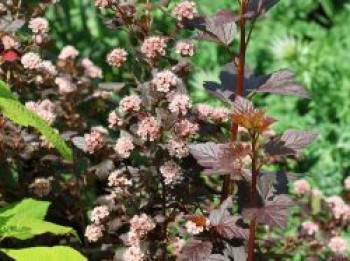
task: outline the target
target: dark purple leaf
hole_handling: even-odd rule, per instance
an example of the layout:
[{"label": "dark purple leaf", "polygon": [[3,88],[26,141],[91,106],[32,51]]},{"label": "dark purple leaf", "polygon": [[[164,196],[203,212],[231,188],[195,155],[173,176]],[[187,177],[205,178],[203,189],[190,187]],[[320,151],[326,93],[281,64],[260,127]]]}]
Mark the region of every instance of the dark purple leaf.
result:
[{"label": "dark purple leaf", "polygon": [[124,88],[125,86],[125,84],[120,82],[110,82],[106,83],[101,83],[99,84],[99,88],[106,91],[118,92]]},{"label": "dark purple leaf", "polygon": [[292,72],[288,70],[280,70],[270,74],[266,82],[257,89],[254,91],[261,93],[271,93],[283,95],[293,95],[305,98],[310,98],[310,97],[306,89],[300,85],[295,82],[295,74]]},{"label": "dark purple leaf", "polygon": [[13,33],[20,29],[25,23],[25,21],[21,20],[14,20],[12,16],[9,14],[5,15],[7,16],[2,16],[0,19],[0,31],[3,31],[9,33]]},{"label": "dark purple leaf", "polygon": [[71,140],[74,145],[79,149],[85,152],[89,150],[88,149],[86,145],[84,137],[80,137],[76,136],[78,137],[73,137]]},{"label": "dark purple leaf", "polygon": [[281,136],[275,137],[268,142],[265,146],[265,151],[268,155],[273,156],[279,156],[298,155],[303,148],[310,144],[315,140],[317,136],[317,132],[315,131],[288,130]]},{"label": "dark purple leaf", "polygon": [[219,254],[213,254],[211,255],[204,260],[205,261],[229,261],[231,260],[227,257]]},{"label": "dark purple leaf", "polygon": [[248,10],[249,15],[250,13],[250,18],[254,18],[264,13],[265,13],[276,4],[279,0],[251,0],[249,1]]},{"label": "dark purple leaf", "polygon": [[284,229],[287,225],[287,218],[289,213],[289,209],[293,204],[293,202],[288,195],[279,195],[274,197],[274,199],[270,201],[266,201],[264,206],[260,208],[249,208],[243,209],[242,214],[244,218],[252,219],[252,218],[256,217],[258,223],[267,225],[272,226],[278,226]]},{"label": "dark purple leaf", "polygon": [[207,19],[206,24],[206,30],[217,37],[221,43],[222,43],[227,46],[228,45],[233,41],[236,34],[236,25],[234,21],[226,15],[217,15],[215,16]]},{"label": "dark purple leaf", "polygon": [[205,241],[203,241],[193,239],[187,243],[183,248],[181,253],[181,257],[183,261],[202,261],[210,255],[212,251],[213,246],[211,242]]}]

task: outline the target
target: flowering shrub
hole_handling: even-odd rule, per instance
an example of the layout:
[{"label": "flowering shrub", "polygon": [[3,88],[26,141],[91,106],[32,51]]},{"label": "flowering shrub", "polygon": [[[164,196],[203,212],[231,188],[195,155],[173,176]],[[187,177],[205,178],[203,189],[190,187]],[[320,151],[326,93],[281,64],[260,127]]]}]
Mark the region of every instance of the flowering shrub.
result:
[{"label": "flowering shrub", "polygon": [[[64,46],[56,59],[51,59],[49,25],[41,13],[54,2],[47,1],[39,4],[15,1],[3,5],[0,27],[2,44],[0,77],[7,82],[11,89],[4,87],[1,93],[0,108],[5,113],[1,117],[1,154],[5,175],[13,179],[14,173],[19,177],[9,185],[4,184],[2,194],[6,201],[13,200],[13,188],[18,191],[17,197],[23,198],[29,195],[57,202],[52,211],[60,216],[58,221],[72,224],[84,238],[86,245],[80,249],[92,260],[170,260],[257,260],[256,233],[258,225],[286,227],[288,211],[293,202],[287,194],[288,174],[285,168],[286,158],[299,158],[302,149],[317,137],[314,131],[288,130],[279,136],[274,133],[272,127],[276,120],[254,105],[252,99],[261,92],[310,98],[307,91],[295,82],[294,74],[287,70],[282,70],[266,75],[254,75],[245,68],[245,56],[255,21],[278,1],[241,0],[239,15],[224,9],[210,17],[199,13],[195,3],[187,1],[172,3],[165,1],[133,4],[111,0],[95,1],[95,5],[104,11],[109,27],[123,29],[131,36],[131,46],[116,46],[106,54],[106,63],[117,70],[128,72],[122,82],[103,83],[103,71],[73,45]],[[206,82],[205,89],[222,102],[223,107],[213,107],[206,104],[192,104],[186,85],[186,77],[193,71],[188,57],[196,55],[195,40],[215,42],[230,50],[236,38],[239,46],[238,52],[227,52],[231,62],[224,66],[220,74],[220,82]],[[26,108],[48,125],[60,131],[60,137],[55,129],[37,134],[43,124],[30,124],[19,121],[9,109],[8,100],[15,100],[15,93]],[[336,234],[328,243],[335,256],[346,255],[344,240]],[[162,12],[164,18],[173,22],[173,28],[158,28],[155,24],[155,12]],[[301,225],[305,234],[311,236],[317,232],[319,224],[307,222]],[[295,187],[296,194],[300,196],[311,191],[306,181],[299,181]],[[344,205],[333,199],[334,207],[340,219]],[[20,125],[31,126],[36,129],[21,128],[11,121]],[[73,148],[73,152],[67,147],[66,142]]]}]

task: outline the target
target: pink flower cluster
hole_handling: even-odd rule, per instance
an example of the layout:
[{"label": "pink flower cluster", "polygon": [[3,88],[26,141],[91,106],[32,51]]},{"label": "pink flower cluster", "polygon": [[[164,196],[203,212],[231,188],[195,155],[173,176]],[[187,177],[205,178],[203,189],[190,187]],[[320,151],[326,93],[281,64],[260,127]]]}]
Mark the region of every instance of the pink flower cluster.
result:
[{"label": "pink flower cluster", "polygon": [[35,102],[31,101],[26,103],[25,105],[27,108],[28,109],[35,113],[43,119],[50,125],[54,123],[56,119],[55,106],[50,100],[46,99],[45,100],[37,102]]},{"label": "pink flower cluster", "polygon": [[123,49],[119,48],[115,48],[108,54],[106,59],[108,64],[113,67],[121,67],[126,60],[128,55],[126,51]]},{"label": "pink flower cluster", "polygon": [[100,150],[105,146],[106,142],[106,137],[108,132],[102,127],[93,127],[91,133],[89,134],[85,134],[84,138],[87,149],[90,154],[94,154],[96,152]]},{"label": "pink flower cluster", "polygon": [[55,83],[58,87],[59,89],[59,93],[63,95],[66,95],[74,92],[77,90],[77,86],[73,83],[70,76],[68,75],[63,75],[61,76],[60,76],[55,79]]},{"label": "pink flower cluster", "polygon": [[117,196],[121,197],[119,196],[127,195],[128,193],[128,188],[132,185],[132,181],[129,179],[123,176],[124,172],[124,170],[117,170],[112,172],[111,172],[108,178],[108,185],[109,187],[113,187],[114,190],[113,190],[111,195]]},{"label": "pink flower cluster", "polygon": [[301,195],[307,193],[311,190],[311,187],[309,183],[307,183],[309,182],[303,179],[301,179],[294,182],[294,189],[296,194]]},{"label": "pink flower cluster", "polygon": [[85,74],[89,77],[93,79],[96,78],[102,78],[102,72],[101,68],[95,65],[90,59],[86,58],[84,59],[83,59],[81,63],[85,70]]},{"label": "pink flower cluster", "polygon": [[183,116],[187,114],[188,110],[191,106],[190,99],[188,95],[182,94],[174,94],[176,95],[172,95],[170,101],[169,106],[169,110],[173,113],[180,115],[184,115]]},{"label": "pink flower cluster", "polygon": [[157,91],[162,92],[169,92],[171,87],[176,87],[179,81],[178,77],[172,72],[168,70],[166,70],[157,73],[152,81],[153,88]]},{"label": "pink flower cluster", "polygon": [[151,116],[144,118],[139,124],[137,134],[141,139],[145,141],[147,141],[145,140],[154,141],[158,139],[160,135],[160,127],[156,118],[152,116]]},{"label": "pink flower cluster", "polygon": [[154,229],[156,225],[152,219],[147,215],[144,213],[140,215],[134,215],[130,221],[130,230],[128,236],[129,242],[133,245],[139,245],[141,239],[145,237],[150,231]]},{"label": "pink flower cluster", "polygon": [[120,127],[123,125],[123,120],[119,117],[115,111],[113,111],[109,113],[108,118],[109,127],[111,128],[115,128]]},{"label": "pink flower cluster", "polygon": [[33,33],[38,34],[44,34],[48,32],[49,30],[49,25],[48,21],[44,18],[40,17],[38,17],[30,20],[29,24],[29,28],[31,29]]},{"label": "pink flower cluster", "polygon": [[127,136],[123,137],[120,137],[117,141],[115,147],[115,151],[123,158],[127,158],[129,157],[131,152],[134,148],[133,140],[131,137]]},{"label": "pink flower cluster", "polygon": [[346,204],[342,198],[338,196],[332,196],[327,198],[326,197],[326,201],[330,206],[331,207],[334,218],[338,219],[349,220],[350,220],[350,206]]},{"label": "pink flower cluster", "polygon": [[182,21],[186,19],[191,20],[194,18],[197,13],[197,10],[195,2],[189,1],[184,1],[179,3],[174,7],[173,14],[177,17],[178,21]]},{"label": "pink flower cluster", "polygon": [[344,181],[344,186],[347,191],[350,191],[350,176],[348,176]]},{"label": "pink flower cluster", "polygon": [[185,224],[185,225],[187,232],[193,235],[196,235],[204,231],[206,227],[210,226],[210,222],[207,218],[206,222],[206,226],[200,226],[198,225],[194,222],[190,220],[188,220]]},{"label": "pink flower cluster", "polygon": [[319,226],[315,223],[311,221],[306,221],[301,224],[302,231],[306,234],[310,236],[315,235],[319,230]]},{"label": "pink flower cluster", "polygon": [[331,250],[333,252],[337,254],[345,254],[348,248],[347,249],[347,245],[348,245],[346,240],[339,236],[336,236],[331,238],[328,244],[328,246]]},{"label": "pink flower cluster", "polygon": [[87,226],[85,232],[85,236],[88,240],[90,242],[97,242],[101,237],[102,239],[103,235],[104,227],[101,225],[92,224]]},{"label": "pink flower cluster", "polygon": [[54,76],[57,74],[57,70],[55,66],[51,61],[46,60],[44,61],[43,61],[39,64],[38,69],[40,69],[44,71],[49,74],[49,75]]},{"label": "pink flower cluster", "polygon": [[165,39],[162,38],[157,36],[146,38],[141,47],[141,52],[148,58],[155,58],[159,56],[165,56],[166,52],[166,44]]},{"label": "pink flower cluster", "polygon": [[185,119],[178,122],[175,125],[175,131],[178,136],[183,137],[187,137],[193,135],[194,135],[198,132],[199,128],[198,124],[195,124],[186,119]]},{"label": "pink flower cluster", "polygon": [[91,221],[95,223],[96,224],[100,224],[104,222],[109,216],[110,214],[107,206],[103,205],[104,206],[99,206],[94,208],[91,212],[91,218],[90,216]]},{"label": "pink flower cluster", "polygon": [[229,118],[230,112],[225,108],[220,108],[222,107],[216,108],[215,108],[209,105],[204,104],[201,104],[197,105],[198,118],[204,121],[212,121],[216,123],[222,123],[228,120]]},{"label": "pink flower cluster", "polygon": [[144,252],[141,249],[139,245],[132,245],[131,247],[127,248],[127,249],[124,254],[123,257],[125,261],[140,261],[145,260],[146,256]]},{"label": "pink flower cluster", "polygon": [[178,42],[177,42],[175,47],[176,53],[184,57],[193,56],[195,52],[195,45],[194,43],[190,41],[183,40]]},{"label": "pink flower cluster", "polygon": [[164,179],[164,183],[167,185],[168,185],[177,181],[181,179],[182,177],[182,171],[180,166],[173,161],[166,161],[160,168],[160,172],[162,175]]},{"label": "pink flower cluster", "polygon": [[5,50],[16,49],[20,46],[20,44],[13,36],[9,35],[5,35],[1,37],[1,40]]},{"label": "pink flower cluster", "polygon": [[142,102],[139,96],[137,95],[128,95],[130,96],[125,96],[120,102],[119,106],[119,110],[124,113],[131,112],[136,112],[140,111],[140,107]]},{"label": "pink flower cluster", "polygon": [[95,6],[99,7],[100,8],[105,8],[111,5],[112,4],[118,2],[115,0],[94,0],[95,2]]},{"label": "pink flower cluster", "polygon": [[42,60],[38,54],[31,52],[27,52],[29,53],[26,53],[22,56],[21,61],[22,64],[25,69],[29,69],[33,70],[38,68],[40,65],[42,61]]},{"label": "pink flower cluster", "polygon": [[79,54],[79,52],[75,47],[68,45],[69,46],[65,46],[61,51],[58,57],[61,60],[65,61],[67,60],[76,58]]},{"label": "pink flower cluster", "polygon": [[185,140],[174,137],[170,137],[167,144],[167,148],[169,152],[170,155],[173,156],[180,158],[182,158],[188,156],[190,151],[189,152],[189,147],[188,142],[185,141]]}]

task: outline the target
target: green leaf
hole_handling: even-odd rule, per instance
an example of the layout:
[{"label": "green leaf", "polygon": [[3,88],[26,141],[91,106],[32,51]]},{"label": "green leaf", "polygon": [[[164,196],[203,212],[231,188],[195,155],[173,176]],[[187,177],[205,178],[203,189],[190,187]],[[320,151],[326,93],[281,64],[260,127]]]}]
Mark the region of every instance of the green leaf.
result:
[{"label": "green leaf", "polygon": [[30,199],[25,199],[20,202],[12,204],[9,205],[0,209],[0,217],[9,217],[17,215],[24,215],[29,218],[34,218],[43,220],[51,203],[46,201],[39,201],[34,199],[28,198]]},{"label": "green leaf", "polygon": [[59,152],[65,159],[71,162],[73,158],[72,150],[68,146],[58,133],[51,127],[41,118],[36,114],[30,111],[17,100],[8,88],[4,83],[0,81],[0,110],[2,110],[3,114],[12,121],[22,126],[27,127],[33,127],[43,135],[45,136],[46,140],[52,144]]},{"label": "green leaf", "polygon": [[79,252],[72,248],[63,246],[57,246],[53,247],[35,247],[20,249],[0,249],[0,251],[4,253],[17,261],[37,261],[41,260],[50,261],[87,261],[87,258],[80,254]]},{"label": "green leaf", "polygon": [[38,235],[41,235],[46,233],[50,233],[58,236],[67,235],[65,236],[73,235],[79,239],[77,232],[73,228],[59,225],[49,222],[38,219],[28,217],[24,214],[22,215],[18,215],[9,219],[0,221],[1,225],[0,232],[1,237],[6,237],[15,238],[21,240],[25,240],[30,239]]},{"label": "green leaf", "polygon": [[73,228],[54,224],[50,222],[44,221],[46,214],[51,203],[44,201],[39,201],[32,199],[26,199],[20,202],[10,205],[0,209],[0,236],[5,237],[10,237],[15,238],[20,240],[24,240],[29,239],[41,234],[50,233],[56,235],[72,235],[79,239],[77,232]]}]

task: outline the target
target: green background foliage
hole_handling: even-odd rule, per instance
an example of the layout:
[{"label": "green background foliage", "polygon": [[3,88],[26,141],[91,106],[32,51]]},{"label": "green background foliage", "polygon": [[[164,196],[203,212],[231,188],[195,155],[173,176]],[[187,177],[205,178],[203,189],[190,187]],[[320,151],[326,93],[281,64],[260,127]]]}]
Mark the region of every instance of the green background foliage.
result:
[{"label": "green background foliage", "polygon": [[[297,74],[299,81],[305,85],[314,99],[310,101],[287,97],[271,96],[260,96],[257,101],[263,106],[267,106],[270,113],[281,121],[277,124],[277,130],[281,131],[286,128],[315,129],[320,132],[317,142],[304,153],[299,164],[291,166],[292,170],[306,175],[313,185],[319,186],[326,194],[341,192],[343,178],[350,174],[350,163],[349,159],[350,151],[350,101],[348,97],[350,93],[350,38],[348,26],[350,22],[350,2],[345,0],[283,0],[256,25],[248,51],[247,63],[256,73],[264,73],[281,68],[289,67]],[[52,25],[52,32],[57,43],[57,51],[66,44],[73,44],[81,51],[88,55],[99,65],[103,67],[107,80],[117,81],[121,79],[121,72],[114,71],[107,67],[104,58],[107,52],[116,46],[126,46],[129,37],[122,32],[109,30],[103,25],[100,11],[95,8],[92,0],[76,0],[68,1],[62,0],[60,5],[54,6],[48,15]],[[192,95],[196,102],[207,102],[213,104],[218,103],[206,93],[202,87],[204,81],[211,80],[217,80],[219,70],[229,59],[224,50],[211,43],[203,43],[198,45],[198,53],[194,59],[195,67],[195,72],[189,81],[189,87],[193,90]],[[229,8],[235,8],[237,2],[230,0],[221,1],[201,1],[199,5],[200,11],[206,14],[212,14],[220,9]]]}]

